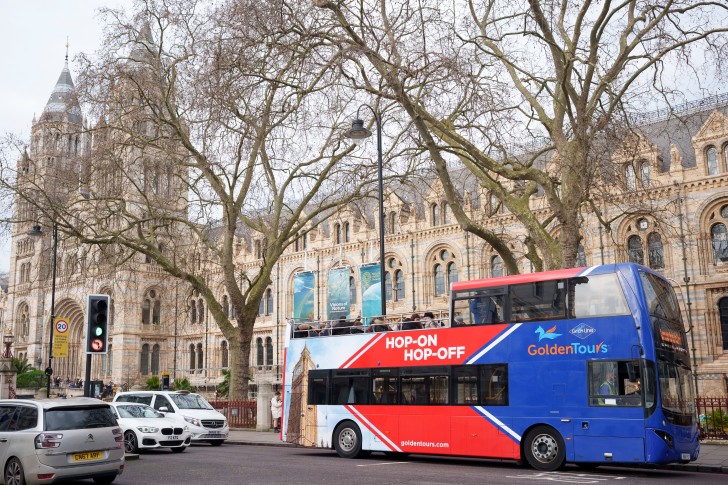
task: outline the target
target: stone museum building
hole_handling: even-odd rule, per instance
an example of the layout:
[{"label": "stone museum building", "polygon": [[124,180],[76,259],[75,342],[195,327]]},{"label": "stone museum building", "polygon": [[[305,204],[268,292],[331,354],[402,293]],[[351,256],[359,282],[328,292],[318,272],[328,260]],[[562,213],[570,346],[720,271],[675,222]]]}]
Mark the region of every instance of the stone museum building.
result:
[{"label": "stone museum building", "polygon": [[[578,264],[587,265],[634,261],[655,269],[673,282],[685,312],[701,396],[725,395],[728,379],[728,95],[680,106],[671,112],[642,115],[633,145],[639,154],[623,164],[615,182],[623,189],[602,200],[602,211],[613,221],[607,231],[589,212],[584,214]],[[152,375],[168,372],[175,378],[188,377],[193,385],[210,386],[222,381],[222,371],[229,366],[228,345],[207,310],[205,301],[182,282],[168,276],[157,264],[138,254],[120,264],[110,264],[61,234],[58,239],[55,314],[70,322],[69,356],[54,359],[54,375],[73,380],[85,376],[85,308],[87,294],[108,294],[111,298],[110,342],[108,355],[93,356],[92,378],[121,384],[139,385]],[[437,180],[424,177],[416,183],[421,189],[407,192],[385,190],[385,284],[388,315],[447,311],[450,282],[503,275],[502,261],[483,240],[463,232],[454,219]],[[367,210],[352,206],[319,223],[287,249],[280,261],[260,306],[251,355],[253,390],[262,383],[280,386],[285,325],[293,313],[293,278],[301,270],[315,273],[315,318],[326,318],[327,272],[336,267],[350,267],[351,316],[362,313],[358,266],[378,262],[379,231],[376,205]],[[52,232],[45,224],[41,236],[34,235],[29,205],[17,200],[14,209],[20,222],[13,226],[10,272],[7,292],[0,296],[0,319],[15,337],[14,354],[42,370],[48,364],[51,303]],[[52,173],[59,184],[78,184],[80,157],[94,141],[82,135],[86,124],[67,62],[41,114],[32,120],[29,146],[18,162],[19,173]],[[468,212],[501,235],[521,258],[521,271],[530,271],[523,244],[524,230],[497,200],[474,184],[462,194]],[[251,234],[235,264],[253,275],[257,269],[256,237]],[[231,310],[221,277],[212,270],[210,279],[218,278],[218,299],[228,315]],[[649,200],[653,211],[632,211],[633,202]],[[546,204],[538,193],[531,200],[534,212]],[[164,192],[174,199],[177,186],[168,180]]]}]

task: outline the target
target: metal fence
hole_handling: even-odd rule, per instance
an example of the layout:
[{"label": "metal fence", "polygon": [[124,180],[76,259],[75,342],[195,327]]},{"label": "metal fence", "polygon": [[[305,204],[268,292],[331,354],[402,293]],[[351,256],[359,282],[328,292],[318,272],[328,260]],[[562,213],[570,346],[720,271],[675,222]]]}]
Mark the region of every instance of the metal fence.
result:
[{"label": "metal fence", "polygon": [[257,423],[257,406],[256,401],[252,400],[248,401],[226,401],[219,400],[210,402],[214,409],[225,415],[231,428],[255,428]]},{"label": "metal fence", "polygon": [[695,401],[697,413],[699,417],[700,435],[700,439],[723,440],[728,440],[728,397],[714,397],[710,398],[696,398]]}]

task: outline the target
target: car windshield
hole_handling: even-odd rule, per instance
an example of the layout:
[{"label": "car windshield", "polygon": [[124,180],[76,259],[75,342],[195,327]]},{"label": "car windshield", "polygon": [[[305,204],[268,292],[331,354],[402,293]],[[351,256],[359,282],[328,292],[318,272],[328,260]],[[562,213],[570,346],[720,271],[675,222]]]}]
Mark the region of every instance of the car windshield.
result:
[{"label": "car windshield", "polygon": [[196,394],[170,394],[169,396],[174,402],[179,409],[213,409],[211,405],[209,405],[205,399],[200,396]]},{"label": "car windshield", "polygon": [[165,416],[154,409],[148,406],[132,405],[127,406],[118,406],[117,408],[120,418],[158,418]]},{"label": "car windshield", "polygon": [[45,411],[45,430],[50,431],[80,429],[109,427],[116,426],[116,419],[109,406],[85,406],[61,407],[51,408]]}]

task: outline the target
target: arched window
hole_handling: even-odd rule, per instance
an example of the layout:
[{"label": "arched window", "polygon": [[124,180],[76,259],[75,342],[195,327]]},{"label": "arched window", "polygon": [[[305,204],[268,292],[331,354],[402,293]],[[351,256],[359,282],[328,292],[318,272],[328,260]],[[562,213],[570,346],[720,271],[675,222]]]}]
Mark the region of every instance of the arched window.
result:
[{"label": "arched window", "polygon": [[640,237],[636,235],[633,235],[628,238],[627,244],[628,254],[629,261],[635,263],[643,265],[644,263],[644,252],[642,246],[642,241]]},{"label": "arched window", "polygon": [[447,264],[447,276],[448,274],[447,283],[447,288],[449,289],[452,283],[457,282],[458,280],[458,276],[457,267],[455,263],[456,262],[451,262]]},{"label": "arched window", "polygon": [[195,346],[194,344],[190,344],[189,348],[190,356],[190,365],[189,363],[190,372],[194,372],[195,368],[196,361],[195,354]]},{"label": "arched window", "polygon": [[431,208],[432,221],[432,225],[435,226],[439,226],[441,222],[440,215],[440,208],[438,204],[433,204]]},{"label": "arched window", "polygon": [[405,289],[404,274],[402,270],[395,270],[394,291],[394,297],[396,301],[401,301],[405,299]]},{"label": "arched window", "polygon": [[228,346],[227,341],[223,341],[221,344],[221,365],[224,369],[229,367],[229,359]]},{"label": "arched window", "polygon": [[397,213],[395,212],[391,212],[389,216],[389,232],[390,234],[394,234],[398,231],[397,222]]},{"label": "arched window", "polygon": [[223,313],[225,317],[229,317],[229,302],[228,297],[227,295],[223,295],[222,302],[222,307]]},{"label": "arched window", "polygon": [[191,299],[190,304],[190,315],[191,323],[193,324],[197,322],[197,316],[196,301]]},{"label": "arched window", "polygon": [[443,202],[442,207],[442,213],[443,223],[445,224],[449,224],[451,223],[450,212],[449,204],[447,202]]},{"label": "arched window", "polygon": [[661,269],[665,267],[664,262],[664,250],[660,234],[656,232],[653,232],[648,235],[647,243],[648,241],[648,259],[650,268],[655,269]]},{"label": "arched window", "polygon": [[706,157],[708,168],[708,175],[716,175],[718,172],[717,151],[715,147],[711,146],[706,149]]},{"label": "arched window", "polygon": [[203,370],[204,364],[203,353],[202,344],[198,342],[197,347],[197,353],[196,351],[197,357],[197,368],[201,371]]},{"label": "arched window", "polygon": [[345,222],[344,225],[344,242],[348,243],[349,241],[350,243],[350,226],[349,222]]},{"label": "arched window", "polygon": [[575,265],[577,266],[575,267],[582,267],[587,266],[587,262],[584,248],[581,242],[578,246]]},{"label": "arched window", "polygon": [[504,275],[503,266],[502,260],[500,256],[496,255],[491,258],[491,277],[500,277]]},{"label": "arched window", "polygon": [[256,352],[257,354],[256,365],[260,367],[264,365],[264,351],[263,340],[260,336],[256,340]]},{"label": "arched window", "polygon": [[273,347],[272,338],[270,337],[266,337],[265,344],[266,361],[265,365],[269,368],[272,367],[273,363]]},{"label": "arched window", "polygon": [[445,295],[445,285],[444,272],[443,268],[441,264],[436,264],[434,267],[434,287],[435,295]]},{"label": "arched window", "polygon": [[384,234],[389,234],[388,218],[387,214],[383,214],[382,217],[382,225]]},{"label": "arched window", "polygon": [[145,294],[142,309],[142,323],[147,324],[151,323],[156,324],[160,324],[161,312],[161,305],[159,292],[154,289],[149,289]]},{"label": "arched window", "polygon": [[198,313],[198,323],[203,324],[205,320],[205,307],[204,302],[202,298],[200,298],[197,303]]},{"label": "arched window", "polygon": [[386,270],[385,275],[385,297],[387,301],[391,301],[392,299],[392,273]]},{"label": "arched window", "polygon": [[341,235],[342,237],[341,231],[341,227],[338,223],[334,225],[334,230],[335,240],[336,244],[341,244],[342,240]]},{"label": "arched window", "polygon": [[626,184],[627,190],[636,190],[636,177],[634,168],[631,164],[626,166],[625,173]]},{"label": "arched window", "polygon": [[491,193],[489,197],[490,213],[492,215],[497,214],[499,211],[501,204],[500,200],[498,198],[495,194]]},{"label": "arched window", "polygon": [[350,304],[356,304],[357,302],[357,297],[356,282],[354,277],[350,275],[349,282],[349,290]]},{"label": "arched window", "polygon": [[650,174],[651,176],[649,162],[645,161],[644,160],[640,167],[641,169],[641,175],[642,183],[643,187],[648,188],[650,185],[651,179]]},{"label": "arched window", "polygon": [[718,302],[720,321],[722,340],[722,346],[723,350],[728,350],[728,297],[723,297]]},{"label": "arched window", "polygon": [[142,346],[140,360],[140,371],[141,375],[149,375],[149,344],[143,344]]},{"label": "arched window", "polygon": [[724,169],[727,173],[728,171],[728,143],[724,148],[724,154],[723,152],[724,160],[724,164],[725,162]]},{"label": "arched window", "polygon": [[711,238],[714,255],[714,258],[716,262],[728,260],[728,234],[726,230],[726,226],[722,223],[716,223],[711,228]]},{"label": "arched window", "polygon": [[155,344],[152,349],[151,360],[151,375],[159,375],[160,346],[157,344]]},{"label": "arched window", "polygon": [[16,331],[21,337],[26,338],[29,336],[29,307],[27,303],[23,303],[19,306],[18,313],[18,318],[17,322],[18,328]]},{"label": "arched window", "polygon": [[266,294],[266,315],[271,315],[273,312],[273,298],[272,289],[267,289]]},{"label": "arched window", "polygon": [[265,314],[265,298],[261,298],[260,302],[259,303],[258,315],[260,316]]}]

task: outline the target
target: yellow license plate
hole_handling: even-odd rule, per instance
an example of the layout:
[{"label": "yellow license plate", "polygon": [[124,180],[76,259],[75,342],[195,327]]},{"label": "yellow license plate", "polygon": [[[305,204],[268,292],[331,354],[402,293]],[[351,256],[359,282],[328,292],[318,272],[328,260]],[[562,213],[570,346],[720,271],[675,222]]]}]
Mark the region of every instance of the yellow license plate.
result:
[{"label": "yellow license plate", "polygon": [[98,451],[93,451],[95,452],[91,452],[79,453],[73,454],[73,461],[75,462],[80,461],[84,461],[100,459],[102,458],[102,452]]}]

